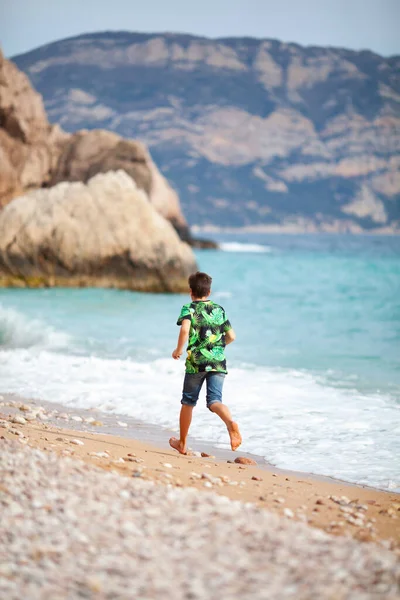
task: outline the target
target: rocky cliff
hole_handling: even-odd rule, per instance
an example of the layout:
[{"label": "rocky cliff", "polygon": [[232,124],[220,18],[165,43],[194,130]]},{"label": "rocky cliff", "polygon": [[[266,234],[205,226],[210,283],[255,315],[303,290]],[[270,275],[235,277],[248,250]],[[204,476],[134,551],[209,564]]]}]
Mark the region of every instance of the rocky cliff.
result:
[{"label": "rocky cliff", "polygon": [[13,58],[43,96],[50,120],[71,132],[83,127],[90,129],[102,127],[123,135],[138,138],[148,145],[154,158],[179,192],[184,211],[191,224],[233,226],[266,226],[286,229],[348,231],[376,230],[393,231],[400,228],[400,57],[384,58],[368,51],[356,52],[338,48],[303,47],[278,41],[243,38],[213,40],[183,35],[159,35],[107,32],[63,40]]},{"label": "rocky cliff", "polygon": [[145,146],[138,141],[125,139],[114,133],[100,130],[80,131],[73,134],[66,133],[57,125],[49,125],[41,96],[33,89],[27,77],[11,62],[5,59],[0,51],[0,208],[5,205],[13,198],[29,190],[51,186],[62,181],[79,181],[86,182],[96,174],[122,169],[132,177],[139,188],[145,191],[149,200],[162,216],[168,219],[182,235],[187,237],[187,225],[180,209],[178,196],[158,170]]},{"label": "rocky cliff", "polygon": [[0,212],[0,286],[45,287],[57,286],[78,287],[111,287],[141,291],[164,292],[187,292],[187,277],[197,269],[194,257],[189,245],[182,242],[172,225],[160,215],[148,200],[147,194],[139,189],[131,177],[122,171],[94,175],[87,183],[75,182],[62,182],[48,189],[38,189],[11,201]]}]

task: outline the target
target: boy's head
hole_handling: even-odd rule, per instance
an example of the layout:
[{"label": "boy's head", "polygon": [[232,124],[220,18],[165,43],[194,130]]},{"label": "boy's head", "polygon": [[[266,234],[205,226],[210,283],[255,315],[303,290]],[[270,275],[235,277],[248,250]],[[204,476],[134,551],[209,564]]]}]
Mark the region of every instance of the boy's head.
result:
[{"label": "boy's head", "polygon": [[209,296],[211,291],[211,287],[212,279],[209,275],[203,272],[196,272],[190,276],[188,281],[192,296],[195,298],[204,298]]}]

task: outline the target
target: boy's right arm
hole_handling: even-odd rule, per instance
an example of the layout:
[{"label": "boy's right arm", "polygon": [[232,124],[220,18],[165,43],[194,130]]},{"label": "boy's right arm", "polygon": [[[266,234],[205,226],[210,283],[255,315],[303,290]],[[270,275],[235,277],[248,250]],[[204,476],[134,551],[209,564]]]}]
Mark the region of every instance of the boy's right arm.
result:
[{"label": "boy's right arm", "polygon": [[225,334],[225,344],[227,345],[231,343],[236,339],[236,335],[234,330],[231,327]]},{"label": "boy's right arm", "polygon": [[173,351],[172,356],[175,360],[178,360],[184,351],[184,347],[188,339],[190,330],[191,323],[189,319],[183,319],[179,334],[177,346],[175,350]]}]

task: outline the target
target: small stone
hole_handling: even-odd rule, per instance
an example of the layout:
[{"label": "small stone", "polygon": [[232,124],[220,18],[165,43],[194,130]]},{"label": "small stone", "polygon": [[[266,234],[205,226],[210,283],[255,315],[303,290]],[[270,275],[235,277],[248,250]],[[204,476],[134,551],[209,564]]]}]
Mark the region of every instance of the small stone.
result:
[{"label": "small stone", "polygon": [[12,423],[14,423],[22,425],[26,424],[26,422],[27,422],[25,418],[19,415],[15,415],[11,420]]},{"label": "small stone", "polygon": [[136,457],[136,454],[132,453],[127,453],[127,456],[130,457]]},{"label": "small stone", "polygon": [[245,457],[238,457],[233,461],[237,464],[248,465],[257,465],[257,463],[255,460]]},{"label": "small stone", "polygon": [[44,413],[43,412],[39,412],[37,415],[37,418],[43,421],[49,420],[48,419],[49,417]]},{"label": "small stone", "polygon": [[78,439],[74,439],[70,440],[70,443],[76,445],[83,446],[84,444],[84,442]]},{"label": "small stone", "polygon": [[36,418],[38,416],[34,413],[25,413],[25,417],[26,421],[34,421]]},{"label": "small stone", "polygon": [[83,421],[82,417],[81,417],[77,415],[73,415],[72,417],[71,415],[71,420],[78,422],[82,422]]},{"label": "small stone", "polygon": [[212,488],[213,486],[213,484],[209,481],[205,481],[203,484],[204,487],[208,488]]},{"label": "small stone", "polygon": [[325,504],[324,501],[320,498],[318,498],[315,503],[318,505],[323,505]]},{"label": "small stone", "polygon": [[124,422],[118,421],[117,420],[117,424],[121,427],[128,427],[128,424]]},{"label": "small stone", "polygon": [[201,452],[201,457],[210,458],[214,458],[216,457],[205,452]]},{"label": "small stone", "polygon": [[252,478],[251,479],[255,481],[263,481],[263,479],[261,477],[257,476],[252,476]]},{"label": "small stone", "polygon": [[276,502],[280,504],[282,504],[286,502],[285,498],[281,497],[276,497],[278,498],[274,499],[274,502]]},{"label": "small stone", "polygon": [[138,470],[137,470],[133,472],[132,475],[134,477],[140,477],[142,476],[142,472]]},{"label": "small stone", "polygon": [[23,412],[29,412],[31,410],[30,406],[26,405],[27,404],[23,404],[19,406],[19,410]]},{"label": "small stone", "polygon": [[21,437],[24,437],[24,434],[20,431],[16,429],[12,428],[10,428],[9,431],[11,434]]},{"label": "small stone", "polygon": [[294,516],[294,514],[292,510],[288,508],[284,508],[283,511],[284,515],[289,518],[293,518]]},{"label": "small stone", "polygon": [[90,456],[94,456],[100,458],[109,458],[109,454],[108,453],[104,451],[105,452],[90,452],[89,454]]},{"label": "small stone", "polygon": [[161,463],[164,467],[168,468],[172,468],[172,464],[168,463]]},{"label": "small stone", "polygon": [[102,421],[96,420],[95,420],[90,423],[91,426],[95,426],[100,427],[104,425]]}]

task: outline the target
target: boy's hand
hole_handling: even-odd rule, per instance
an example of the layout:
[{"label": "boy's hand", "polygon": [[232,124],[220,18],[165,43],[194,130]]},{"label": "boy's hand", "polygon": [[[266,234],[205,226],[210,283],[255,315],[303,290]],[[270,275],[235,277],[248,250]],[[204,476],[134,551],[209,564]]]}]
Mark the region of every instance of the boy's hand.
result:
[{"label": "boy's hand", "polygon": [[175,360],[179,360],[182,354],[182,352],[179,352],[178,349],[176,349],[172,352],[172,356]]}]

